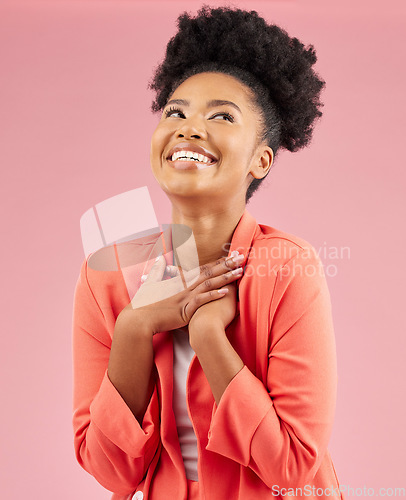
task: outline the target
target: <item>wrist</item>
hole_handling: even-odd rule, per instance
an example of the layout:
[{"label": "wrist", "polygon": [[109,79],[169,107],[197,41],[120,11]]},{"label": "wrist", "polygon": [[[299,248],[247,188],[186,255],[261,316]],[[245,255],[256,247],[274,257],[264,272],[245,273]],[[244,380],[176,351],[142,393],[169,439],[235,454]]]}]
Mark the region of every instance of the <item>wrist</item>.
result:
[{"label": "wrist", "polygon": [[209,320],[201,321],[192,321],[193,317],[188,326],[189,334],[189,341],[192,348],[195,352],[203,346],[207,347],[212,342],[218,342],[219,339],[226,338],[224,326],[221,321],[216,318],[213,318]]},{"label": "wrist", "polygon": [[116,320],[115,331],[116,336],[118,331],[120,335],[128,335],[140,339],[150,340],[155,332],[149,316],[142,311],[141,309],[137,310],[132,309],[127,311],[124,315],[120,314]]}]

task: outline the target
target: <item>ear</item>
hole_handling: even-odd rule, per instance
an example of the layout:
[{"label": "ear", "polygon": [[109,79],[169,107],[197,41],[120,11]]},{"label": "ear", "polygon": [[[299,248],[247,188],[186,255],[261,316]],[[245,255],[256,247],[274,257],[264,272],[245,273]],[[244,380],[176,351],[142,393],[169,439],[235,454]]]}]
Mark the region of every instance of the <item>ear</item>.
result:
[{"label": "ear", "polygon": [[253,177],[257,179],[261,179],[265,177],[269,171],[273,163],[274,158],[274,154],[272,148],[264,144],[259,146],[256,154],[255,159],[252,164],[250,172]]}]

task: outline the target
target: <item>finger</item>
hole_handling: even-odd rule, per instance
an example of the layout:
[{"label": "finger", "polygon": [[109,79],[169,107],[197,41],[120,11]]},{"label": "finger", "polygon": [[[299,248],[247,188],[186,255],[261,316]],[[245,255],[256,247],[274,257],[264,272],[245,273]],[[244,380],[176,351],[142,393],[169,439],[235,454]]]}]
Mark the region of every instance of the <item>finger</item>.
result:
[{"label": "finger", "polygon": [[235,268],[239,267],[244,260],[244,255],[240,254],[234,250],[230,256],[221,258],[214,262],[206,265],[200,266],[201,272],[204,275],[208,277],[215,276],[226,273]]},{"label": "finger", "polygon": [[188,323],[195,312],[199,307],[207,303],[212,301],[217,300],[223,297],[230,291],[225,287],[219,290],[212,290],[202,293],[196,295],[184,306],[183,311],[184,320],[188,322]]},{"label": "finger", "polygon": [[[213,262],[199,266],[188,271],[183,271],[186,280],[189,286],[194,282],[196,286],[206,279],[218,274],[219,266],[227,259],[223,257]],[[225,271],[224,263],[223,268]]]},{"label": "finger", "polygon": [[144,283],[161,281],[165,272],[166,264],[165,258],[161,255],[159,255],[155,260],[155,261],[149,272],[146,276],[144,280],[142,279]]},{"label": "finger", "polygon": [[243,275],[243,270],[240,266],[239,268],[234,269],[218,276],[214,276],[210,278],[205,280],[196,287],[195,286],[194,292],[201,293],[206,291],[219,289],[224,286],[237,280]]},{"label": "finger", "polygon": [[200,266],[199,270],[201,274],[191,282],[188,281],[188,286],[191,287],[193,283],[193,289],[199,286],[206,281],[218,276],[227,275],[228,279],[231,275],[227,274],[231,271],[229,270],[237,269],[244,260],[244,255],[242,254],[235,255],[234,251],[232,254],[233,256],[228,257],[224,257],[212,263]]},{"label": "finger", "polygon": [[[182,280],[185,287],[193,290],[195,288],[208,279],[228,273],[231,270],[239,267],[240,263],[244,261],[244,256],[237,251],[232,251],[229,257],[224,257],[212,262],[195,268],[188,271],[181,270]],[[179,270],[176,276],[180,276],[179,268],[175,266],[171,266]]]},{"label": "finger", "polygon": [[225,267],[231,269],[238,267],[244,260],[244,256],[243,254],[239,254],[238,251],[233,251],[230,255],[230,256],[225,259],[224,264]]},{"label": "finger", "polygon": [[239,252],[235,250],[236,251],[232,251],[229,256],[225,257],[225,265],[229,266],[231,264],[232,266],[231,260],[239,255]]}]

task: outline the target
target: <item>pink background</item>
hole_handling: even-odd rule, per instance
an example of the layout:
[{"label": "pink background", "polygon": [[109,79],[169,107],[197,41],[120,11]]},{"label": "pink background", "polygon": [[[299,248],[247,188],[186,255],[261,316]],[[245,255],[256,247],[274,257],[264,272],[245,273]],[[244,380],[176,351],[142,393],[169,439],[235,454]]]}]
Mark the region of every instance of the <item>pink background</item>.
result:
[{"label": "pink background", "polygon": [[[0,141],[2,221],[2,314],[1,379],[2,383],[0,491],[1,499],[109,499],[111,495],[78,465],[74,456],[71,420],[71,323],[73,292],[83,258],[78,219],[88,208],[110,197],[139,186],[148,185],[160,223],[169,222],[169,204],[151,176],[149,164],[150,137],[158,118],[149,111],[152,94],[146,88],[154,68],[163,57],[165,44],[174,33],[176,16],[184,10],[196,11],[202,2],[166,1],[86,1],[12,2],[0,5]],[[297,153],[282,152],[265,185],[248,206],[258,221],[303,237],[321,251],[321,258],[332,274],[327,277],[332,298],[338,357],[339,386],[335,424],[329,447],[341,484],[354,488],[406,487],[405,472],[406,423],[405,329],[405,189],[406,173],[403,147],[405,130],[405,5],[403,1],[260,1],[236,1],[233,5],[255,10],[303,41],[314,44],[318,57],[316,68],[328,84],[323,96],[325,107],[311,146]],[[333,258],[330,251],[350,247],[350,257]]]}]

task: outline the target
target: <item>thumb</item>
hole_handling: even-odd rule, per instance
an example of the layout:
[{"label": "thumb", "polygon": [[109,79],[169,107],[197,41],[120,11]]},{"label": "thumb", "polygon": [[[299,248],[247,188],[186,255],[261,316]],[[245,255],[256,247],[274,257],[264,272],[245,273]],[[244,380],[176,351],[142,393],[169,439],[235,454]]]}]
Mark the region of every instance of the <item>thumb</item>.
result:
[{"label": "thumb", "polygon": [[156,258],[154,263],[145,279],[144,278],[143,282],[146,283],[158,282],[162,280],[165,270],[166,266],[166,262],[165,259],[162,254]]}]

